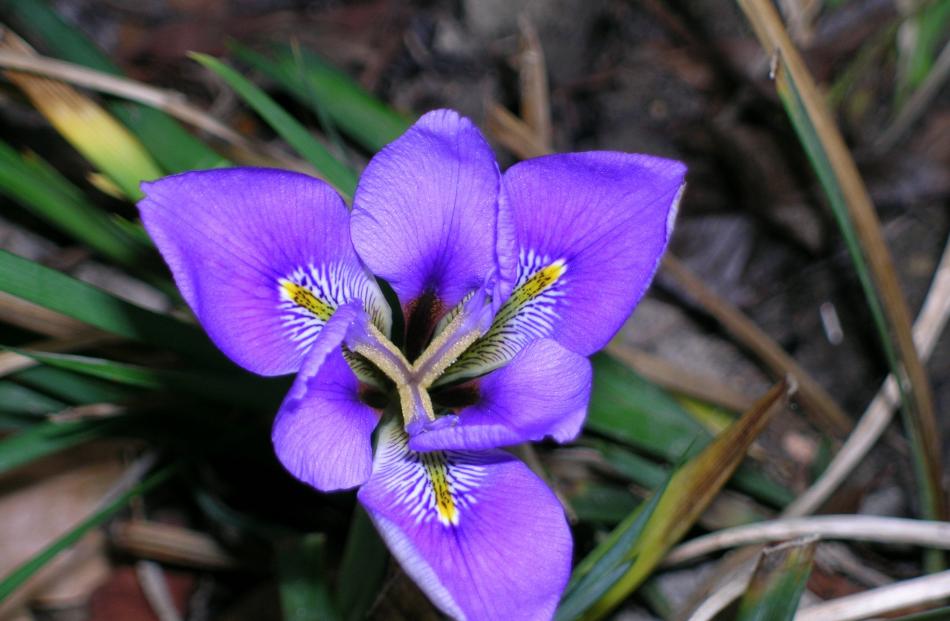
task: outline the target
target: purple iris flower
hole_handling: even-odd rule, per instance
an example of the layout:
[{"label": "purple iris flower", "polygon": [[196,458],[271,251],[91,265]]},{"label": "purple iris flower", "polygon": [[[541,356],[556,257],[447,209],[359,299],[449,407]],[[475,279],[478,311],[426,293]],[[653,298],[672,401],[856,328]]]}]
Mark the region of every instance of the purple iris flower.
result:
[{"label": "purple iris flower", "polygon": [[[614,335],[647,288],[669,238],[686,171],[681,162],[605,151],[556,155],[520,162],[501,175],[488,144],[473,123],[451,111],[432,111],[372,159],[359,181],[351,212],[327,183],[301,174],[277,170],[244,168],[190,172],[143,184],[142,220],[172,271],[181,292],[214,342],[236,363],[260,375],[298,374],[275,419],[272,438],[278,458],[292,475],[324,492],[359,487],[358,497],[400,564],[441,610],[457,619],[547,619],[553,614],[571,571],[572,539],[560,504],[548,487],[522,463],[498,447],[550,437],[564,443],[580,433],[592,385],[589,357]],[[373,274],[389,283],[399,300],[403,328],[393,335],[391,310]]]}]

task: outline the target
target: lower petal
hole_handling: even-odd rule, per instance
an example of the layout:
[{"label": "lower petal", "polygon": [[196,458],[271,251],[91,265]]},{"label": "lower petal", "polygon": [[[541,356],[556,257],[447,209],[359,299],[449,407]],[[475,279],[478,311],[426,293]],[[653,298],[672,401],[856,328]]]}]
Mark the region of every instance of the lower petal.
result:
[{"label": "lower petal", "polygon": [[382,429],[371,478],[357,494],[401,566],[439,608],[453,619],[551,619],[569,576],[572,550],[571,536],[562,508],[552,492],[521,462],[503,451],[414,453],[408,449],[408,438],[398,425],[390,423]]},{"label": "lower petal", "polygon": [[346,332],[359,312],[350,304],[339,309],[329,321],[304,361],[303,366],[279,411],[272,432],[272,439],[276,454],[286,469],[298,479],[322,491],[332,491],[355,487],[368,480],[372,467],[372,450],[371,435],[380,418],[377,411],[359,400],[360,382],[344,358],[341,345]]},{"label": "lower petal", "polygon": [[443,417],[410,439],[412,450],[466,449],[476,450],[516,444],[551,437],[560,442],[572,440],[580,431],[585,417],[591,389],[591,365],[587,359],[566,349],[551,339],[539,339],[530,343],[507,365],[487,375],[478,382],[478,403],[462,410],[455,417]]}]

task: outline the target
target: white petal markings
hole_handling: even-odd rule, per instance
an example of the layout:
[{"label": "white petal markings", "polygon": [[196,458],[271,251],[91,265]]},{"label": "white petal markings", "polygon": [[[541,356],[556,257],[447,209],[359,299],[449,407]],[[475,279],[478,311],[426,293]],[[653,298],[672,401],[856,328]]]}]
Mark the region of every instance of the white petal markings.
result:
[{"label": "white petal markings", "polygon": [[435,520],[447,527],[456,527],[465,517],[465,512],[478,502],[475,492],[486,475],[486,471],[476,455],[452,451],[412,452],[408,447],[408,437],[399,425],[391,424],[381,430],[376,459],[377,463],[374,477],[379,477],[400,505],[405,506],[417,525]]},{"label": "white petal markings", "polygon": [[328,265],[309,265],[297,268],[291,273],[277,281],[278,297],[278,309],[288,338],[300,350],[305,351],[309,349],[332,314],[339,306],[359,299],[375,325],[385,334],[389,333],[391,322],[390,311],[378,287],[365,272],[348,265],[336,263]]},{"label": "white petal markings", "polygon": [[527,250],[522,249],[519,253],[518,277],[512,293],[499,310],[489,331],[467,351],[445,373],[438,384],[477,376],[503,366],[531,341],[551,335],[554,331],[558,318],[558,302],[564,295],[569,265],[564,259],[556,259]]}]

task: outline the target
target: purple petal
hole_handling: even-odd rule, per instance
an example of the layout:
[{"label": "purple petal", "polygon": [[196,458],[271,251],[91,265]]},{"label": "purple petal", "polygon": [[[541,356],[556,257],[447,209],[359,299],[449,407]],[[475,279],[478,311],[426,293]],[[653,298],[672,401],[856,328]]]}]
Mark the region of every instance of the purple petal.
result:
[{"label": "purple petal", "polygon": [[461,410],[457,416],[441,418],[426,431],[411,437],[410,446],[413,450],[462,449],[476,450],[503,446],[552,437],[559,442],[566,442],[575,438],[580,431],[585,417],[591,389],[591,365],[587,359],[566,349],[551,339],[538,339],[529,344],[507,365],[478,380],[479,400],[476,405]]},{"label": "purple petal", "polygon": [[244,168],[190,172],[142,184],[146,198],[139,203],[143,223],[171,269],[180,291],[211,338],[228,356],[243,367],[265,376],[295,372],[334,308],[353,300],[362,299],[368,312],[388,333],[389,310],[376,284],[361,265],[349,238],[349,215],[341,198],[324,182],[301,174],[269,169]]},{"label": "purple petal", "polygon": [[381,430],[372,476],[357,494],[399,563],[438,607],[453,618],[479,620],[550,620],[570,574],[572,541],[562,508],[552,492],[525,465],[503,451],[411,453],[407,448],[407,436],[396,424],[389,424]]},{"label": "purple petal", "polygon": [[473,376],[502,365],[530,341],[547,335],[579,354],[588,355],[603,347],[622,325],[650,283],[669,239],[678,203],[684,186],[685,166],[679,162],[647,156],[609,152],[592,152],[548,156],[518,163],[504,174],[503,210],[513,219],[519,259],[518,274],[512,295],[499,311],[494,327],[448,373],[455,378]]},{"label": "purple petal", "polygon": [[495,267],[495,244],[499,175],[492,151],[477,128],[469,120],[450,110],[438,110],[425,115],[401,137],[386,147],[372,159],[361,177],[355,196],[351,227],[354,243],[361,258],[373,272],[390,282],[406,309],[426,294],[434,296],[438,316],[458,303],[467,293],[483,284]]},{"label": "purple petal", "polygon": [[369,477],[372,467],[372,450],[371,435],[379,419],[379,413],[359,400],[360,383],[345,360],[340,346],[347,331],[359,313],[359,309],[349,305],[340,308],[324,327],[321,335],[306,357],[300,372],[277,414],[272,433],[272,439],[276,454],[286,469],[298,479],[322,491],[331,491],[350,488],[363,484]]}]

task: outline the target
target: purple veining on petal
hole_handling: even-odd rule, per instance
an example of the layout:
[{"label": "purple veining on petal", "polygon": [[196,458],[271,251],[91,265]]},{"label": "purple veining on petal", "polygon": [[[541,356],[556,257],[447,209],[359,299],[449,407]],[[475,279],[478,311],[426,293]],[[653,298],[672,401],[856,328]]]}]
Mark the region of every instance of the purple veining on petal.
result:
[{"label": "purple veining on petal", "polygon": [[301,174],[270,169],[238,168],[184,173],[141,185],[147,197],[139,203],[143,223],[171,269],[180,291],[211,338],[232,360],[251,371],[267,376],[297,371],[307,351],[300,342],[309,343],[326,321],[312,315],[305,327],[287,325],[286,295],[281,283],[300,270],[324,270],[347,281],[333,284],[339,294],[323,301],[333,307],[360,298],[375,316],[388,318],[389,309],[372,278],[366,274],[352,246],[348,228],[349,215],[341,198],[324,182]]},{"label": "purple veining on petal", "polygon": [[421,296],[430,295],[432,300],[416,311],[426,314],[435,309],[428,325],[432,328],[441,316],[479,286],[495,265],[497,206],[499,176],[492,151],[478,129],[468,120],[451,111],[439,110],[425,115],[401,137],[378,153],[370,162],[361,178],[355,195],[351,226],[354,243],[362,259],[374,273],[388,281],[396,292],[404,309],[408,311]]},{"label": "purple veining on petal", "polygon": [[371,478],[357,494],[401,566],[445,613],[457,619],[502,620],[519,619],[540,620],[551,619],[570,573],[572,541],[564,513],[553,493],[523,464],[503,451],[414,453],[407,450],[405,433],[391,425],[382,428]]}]

